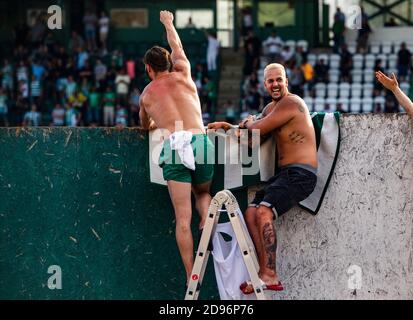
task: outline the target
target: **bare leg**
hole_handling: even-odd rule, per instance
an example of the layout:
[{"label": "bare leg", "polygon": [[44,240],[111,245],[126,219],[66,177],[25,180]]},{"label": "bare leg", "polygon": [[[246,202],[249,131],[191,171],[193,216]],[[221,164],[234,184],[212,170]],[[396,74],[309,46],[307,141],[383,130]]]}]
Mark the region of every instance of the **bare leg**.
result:
[{"label": "bare leg", "polygon": [[255,248],[257,252],[258,258],[260,265],[265,263],[264,260],[265,258],[263,254],[261,239],[258,228],[256,220],[257,212],[257,208],[255,207],[248,207],[244,215],[248,230],[254,243]]},{"label": "bare leg", "polygon": [[198,211],[200,218],[199,229],[202,229],[205,223],[211,201],[210,188],[211,182],[206,182],[206,183],[195,185],[193,186],[192,190],[194,194],[196,202],[196,207]]},{"label": "bare leg", "polygon": [[172,181],[168,181],[168,188],[175,212],[176,222],[176,239],[184,267],[185,267],[187,282],[192,271],[194,258],[193,255],[193,239],[191,229],[192,208],[191,207],[191,184],[187,183]]},{"label": "bare leg", "polygon": [[257,214],[256,219],[262,246],[261,249],[263,252],[264,259],[260,263],[260,268],[259,275],[262,280],[268,285],[274,284],[278,284],[279,281],[276,272],[276,252],[277,246],[275,229],[273,223],[273,218],[274,212],[269,208],[264,206],[260,206],[257,210]]}]

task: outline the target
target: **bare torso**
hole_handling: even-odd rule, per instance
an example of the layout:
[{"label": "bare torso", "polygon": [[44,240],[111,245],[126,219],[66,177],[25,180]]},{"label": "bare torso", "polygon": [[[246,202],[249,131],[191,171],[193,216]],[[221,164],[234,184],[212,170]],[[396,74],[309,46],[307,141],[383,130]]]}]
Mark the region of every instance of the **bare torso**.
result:
[{"label": "bare torso", "polygon": [[192,79],[178,72],[170,72],[154,80],[146,87],[141,96],[141,104],[149,116],[155,123],[158,128],[166,129],[171,133],[182,130],[190,131],[195,134],[205,133],[202,117],[200,103],[196,87]]},{"label": "bare torso", "polygon": [[278,158],[278,166],[284,166],[292,164],[307,164],[317,168],[317,162],[316,139],[313,124],[307,107],[304,101],[300,97],[290,94],[289,95],[276,102],[271,102],[266,108],[263,113],[263,117],[271,112],[274,108],[279,108],[283,103],[283,108],[288,107],[293,115],[292,119],[282,126],[276,129],[272,133],[277,144]]}]

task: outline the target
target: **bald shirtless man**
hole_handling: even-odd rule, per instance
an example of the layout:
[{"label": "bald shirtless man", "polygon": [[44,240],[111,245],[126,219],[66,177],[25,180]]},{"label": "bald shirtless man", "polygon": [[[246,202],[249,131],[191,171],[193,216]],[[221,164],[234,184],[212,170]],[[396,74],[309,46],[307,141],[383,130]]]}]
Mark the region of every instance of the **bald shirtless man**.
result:
[{"label": "bald shirtless man", "polygon": [[409,98],[401,89],[399,86],[397,79],[394,73],[392,73],[391,77],[386,76],[385,74],[380,71],[379,71],[377,72],[376,73],[376,77],[379,82],[387,89],[391,91],[392,91],[400,105],[402,106],[408,115],[412,118],[413,118],[413,103]]},{"label": "bald shirtless man", "polygon": [[[278,170],[275,176],[268,181],[265,188],[257,192],[255,198],[250,205],[245,214],[245,219],[257,252],[260,266],[259,276],[267,290],[282,291],[283,287],[276,273],[276,235],[273,220],[282,215],[310,195],[316,186],[317,158],[315,132],[308,109],[304,101],[296,95],[289,93],[285,70],[282,65],[273,63],[268,65],[264,71],[264,85],[273,100],[264,109],[262,117],[258,120],[251,116],[242,121],[238,127],[250,130],[259,129],[262,136],[272,135],[276,142],[278,154]],[[222,128],[227,129],[232,128],[230,124],[223,122],[209,124],[208,128],[215,129]],[[240,288],[245,294],[254,293],[251,283],[242,283]]]},{"label": "bald shirtless man", "polygon": [[191,203],[191,189],[195,196],[196,206],[200,216],[200,230],[204,225],[211,199],[209,191],[213,173],[214,146],[207,136],[203,125],[200,102],[197,92],[197,88],[191,77],[190,64],[184,52],[182,44],[173,24],[173,14],[167,11],[160,11],[160,20],[166,29],[168,43],[173,51],[170,55],[166,49],[156,46],[148,50],[144,57],[145,69],[152,81],[144,90],[140,98],[140,118],[142,126],[146,129],[162,128],[167,132],[160,157],[159,163],[163,171],[163,176],[167,183],[176,218],[176,240],[186,272],[187,282],[193,268],[193,240],[191,229],[192,208]]}]

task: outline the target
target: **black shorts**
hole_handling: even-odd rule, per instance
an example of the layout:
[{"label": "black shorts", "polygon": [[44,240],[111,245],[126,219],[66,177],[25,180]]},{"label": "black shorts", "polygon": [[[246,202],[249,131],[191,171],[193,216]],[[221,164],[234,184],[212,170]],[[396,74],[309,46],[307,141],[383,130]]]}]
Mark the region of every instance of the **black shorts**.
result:
[{"label": "black shorts", "polygon": [[271,208],[275,214],[274,219],[280,216],[295,206],[301,201],[307,198],[313,191],[317,183],[316,169],[308,165],[294,164],[279,168],[277,174],[270,179],[262,190],[257,191],[254,199],[249,206],[257,206],[262,205]]}]

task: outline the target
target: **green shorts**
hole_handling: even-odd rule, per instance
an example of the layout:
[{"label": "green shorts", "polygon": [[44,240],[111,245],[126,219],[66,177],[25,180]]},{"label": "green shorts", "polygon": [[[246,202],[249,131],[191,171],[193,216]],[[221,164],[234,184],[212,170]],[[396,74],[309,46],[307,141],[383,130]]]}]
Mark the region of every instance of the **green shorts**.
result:
[{"label": "green shorts", "polygon": [[163,170],[163,177],[167,182],[169,180],[194,184],[201,184],[212,180],[214,172],[215,153],[215,149],[213,144],[210,140],[207,135],[200,134],[196,135],[193,135],[191,142],[191,146],[193,150],[195,159],[195,170],[191,170],[183,165],[177,151],[175,150],[171,150],[169,139],[165,140],[163,146],[159,159],[159,165]]}]

